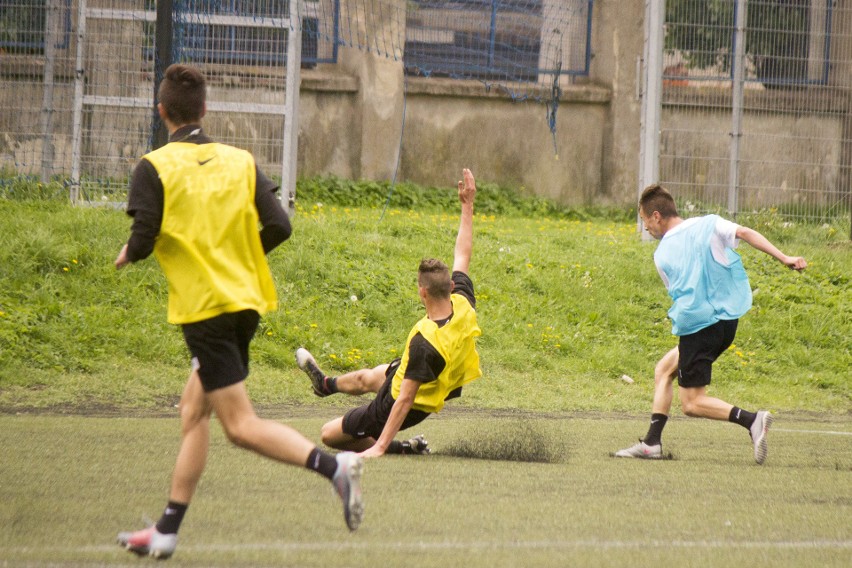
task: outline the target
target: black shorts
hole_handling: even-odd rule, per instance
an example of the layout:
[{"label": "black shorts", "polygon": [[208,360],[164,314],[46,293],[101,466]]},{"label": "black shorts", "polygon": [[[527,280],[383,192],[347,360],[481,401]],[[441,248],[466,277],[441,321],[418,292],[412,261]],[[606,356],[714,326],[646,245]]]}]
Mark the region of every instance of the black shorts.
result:
[{"label": "black shorts", "polygon": [[[388,419],[395,400],[392,396],[391,389],[393,378],[400,364],[400,359],[394,359],[386,371],[386,379],[373,401],[363,406],[348,411],[343,417],[342,426],[343,432],[356,439],[371,438],[377,439],[381,434]],[[430,413],[414,409],[410,409],[399,430],[404,430],[418,424],[427,418]]]},{"label": "black shorts", "polygon": [[208,392],[241,382],[248,376],[249,356],[249,345],[257,329],[260,319],[259,314],[252,309],[238,312],[222,314],[206,320],[182,326],[184,337],[193,359],[193,367],[197,367],[204,391]]},{"label": "black shorts", "polygon": [[714,324],[695,333],[680,337],[679,344],[678,384],[682,387],[702,387],[710,384],[712,364],[733,342],[739,321],[735,320],[721,320]]}]

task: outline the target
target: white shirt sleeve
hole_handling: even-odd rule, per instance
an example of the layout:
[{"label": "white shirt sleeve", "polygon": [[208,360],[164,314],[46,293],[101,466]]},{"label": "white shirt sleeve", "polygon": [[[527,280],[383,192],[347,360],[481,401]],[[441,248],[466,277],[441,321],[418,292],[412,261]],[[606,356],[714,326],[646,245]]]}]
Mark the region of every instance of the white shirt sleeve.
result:
[{"label": "white shirt sleeve", "polygon": [[724,249],[736,249],[740,241],[736,237],[736,232],[740,225],[720,217],[717,220],[711,242],[711,248],[714,259],[721,264],[727,266],[729,262]]}]

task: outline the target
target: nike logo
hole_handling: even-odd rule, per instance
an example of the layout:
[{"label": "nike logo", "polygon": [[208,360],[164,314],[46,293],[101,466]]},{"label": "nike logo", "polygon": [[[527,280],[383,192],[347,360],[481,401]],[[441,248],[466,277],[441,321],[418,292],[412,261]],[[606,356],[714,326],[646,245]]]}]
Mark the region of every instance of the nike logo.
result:
[{"label": "nike logo", "polygon": [[212,157],[202,161],[203,160],[198,160],[198,164],[201,166],[202,166],[214,159],[215,157],[216,156]]},{"label": "nike logo", "polygon": [[659,420],[654,419],[656,420],[651,420],[651,424],[654,424],[659,422]]}]

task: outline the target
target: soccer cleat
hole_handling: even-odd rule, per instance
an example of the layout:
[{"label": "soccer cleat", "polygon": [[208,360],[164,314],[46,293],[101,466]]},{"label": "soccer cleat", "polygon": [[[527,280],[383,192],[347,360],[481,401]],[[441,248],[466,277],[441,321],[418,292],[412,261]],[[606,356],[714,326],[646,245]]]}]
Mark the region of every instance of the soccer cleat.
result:
[{"label": "soccer cleat", "polygon": [[117,542],[127,550],[141,556],[150,556],[157,559],[167,559],[174,553],[177,542],[177,534],[162,534],[158,532],[154,524],[148,528],[133,532],[122,532],[118,534]]},{"label": "soccer cleat", "polygon": [[364,506],[361,492],[360,481],[363,470],[363,459],[359,456],[352,452],[343,452],[336,455],[337,469],[332,479],[336,491],[343,501],[345,521],[350,531],[355,531],[359,526],[362,520],[364,512]]},{"label": "soccer cleat", "polygon": [[312,354],[306,348],[298,348],[295,355],[298,367],[305,372],[311,380],[314,394],[319,397],[325,397],[330,394],[325,387],[326,377],[319,368]]},{"label": "soccer cleat", "polygon": [[755,419],[750,428],[750,434],[754,448],[754,458],[757,464],[763,464],[766,458],[768,451],[767,437],[768,431],[771,426],[774,419],[772,415],[767,411],[758,411]]},{"label": "soccer cleat", "polygon": [[428,442],[423,435],[418,435],[404,442],[403,443],[403,454],[407,454],[426,455],[431,453],[431,450],[428,446]]},{"label": "soccer cleat", "polygon": [[653,445],[647,445],[641,439],[638,443],[628,448],[620,450],[613,455],[616,457],[650,459],[661,459],[663,456],[661,446],[661,444]]}]

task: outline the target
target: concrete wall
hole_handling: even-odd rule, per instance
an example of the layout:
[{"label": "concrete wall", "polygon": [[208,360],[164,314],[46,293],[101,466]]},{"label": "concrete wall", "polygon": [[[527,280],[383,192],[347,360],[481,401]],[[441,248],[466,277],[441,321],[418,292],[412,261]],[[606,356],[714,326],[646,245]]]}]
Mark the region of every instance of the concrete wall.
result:
[{"label": "concrete wall", "polygon": [[[534,102],[514,102],[477,82],[403,77],[399,59],[352,48],[340,48],[338,63],[303,71],[299,117],[298,176],[333,175],[357,179],[391,180],[399,163],[397,179],[426,185],[452,186],[461,167],[471,167],[480,179],[516,187],[569,204],[634,206],[637,197],[641,102],[638,97],[638,59],[642,54],[644,3],[601,0],[594,2],[590,77],[563,79],[555,142],[548,127],[545,106]],[[780,188],[786,179],[810,181],[820,175],[818,187],[837,186],[852,157],[850,107],[847,88],[838,114],[775,116],[768,113],[746,117],[745,126],[760,138],[743,156],[752,163],[741,170],[747,185],[766,177]],[[38,74],[24,79],[6,58],[0,58],[0,166],[16,167],[23,173],[36,173],[41,165],[41,146],[47,138],[55,145],[53,174],[70,173],[72,58],[62,63],[55,91],[54,135],[46,138],[36,132],[43,92]],[[123,58],[137,58],[143,41],[140,23],[90,25],[92,43],[87,50],[88,93],[109,96],[145,97],[154,92],[150,68],[126,65]],[[84,159],[97,176],[125,177],[149,142],[150,115],[146,109],[120,110],[85,108],[84,127],[90,138],[83,148]],[[281,174],[281,120],[210,113],[204,123],[212,135],[253,151],[267,174]],[[694,156],[727,157],[725,134],[685,145],[670,136],[662,140],[674,167],[690,168],[691,183],[713,186],[726,183],[712,161],[687,163]],[[238,75],[222,68],[211,70],[210,99],[280,102],[281,92],[265,91],[261,83],[248,86]],[[720,120],[728,133],[730,116],[673,104],[665,108],[664,121],[681,129],[712,130]],[[356,24],[358,34],[375,33],[387,37],[403,37],[402,22],[388,11]],[[847,87],[851,42],[833,44],[832,60],[842,61],[833,67],[834,83]],[[759,167],[760,155],[790,153],[790,167],[779,180],[778,171]],[[812,164],[800,165],[806,155],[822,168],[818,173]],[[112,41],[128,45],[117,49],[102,49]],[[136,6],[138,0],[121,0],[123,7]],[[788,135],[792,131],[802,135],[793,143]],[[768,194],[753,197],[761,203]]]},{"label": "concrete wall", "polygon": [[481,84],[435,79],[410,80],[400,173],[404,179],[423,184],[446,185],[453,182],[462,167],[471,167],[480,178],[522,188],[532,193],[575,205],[592,203],[600,186],[604,125],[607,113],[609,92],[605,89],[590,87],[569,88],[563,97],[558,110],[559,126],[556,132],[556,148],[546,120],[546,108],[541,104],[510,101],[502,96],[483,96]]}]

